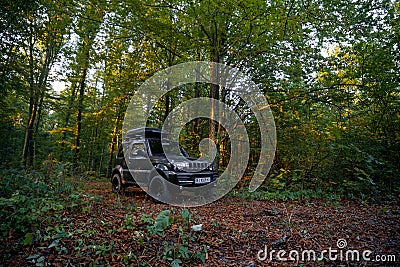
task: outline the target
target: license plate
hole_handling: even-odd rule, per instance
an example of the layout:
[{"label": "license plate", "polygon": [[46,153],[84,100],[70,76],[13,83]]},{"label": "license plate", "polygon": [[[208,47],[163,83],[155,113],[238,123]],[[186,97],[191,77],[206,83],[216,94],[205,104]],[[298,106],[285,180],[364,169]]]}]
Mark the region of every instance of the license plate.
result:
[{"label": "license plate", "polygon": [[212,180],[211,179],[210,177],[207,177],[203,178],[195,178],[195,184],[199,184],[208,183]]}]

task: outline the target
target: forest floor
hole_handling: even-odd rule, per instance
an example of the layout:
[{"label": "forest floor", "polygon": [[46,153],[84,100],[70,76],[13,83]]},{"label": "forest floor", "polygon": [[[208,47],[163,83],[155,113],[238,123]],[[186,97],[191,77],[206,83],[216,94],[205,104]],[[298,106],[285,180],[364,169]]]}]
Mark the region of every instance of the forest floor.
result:
[{"label": "forest floor", "polygon": [[[292,201],[278,202],[250,200],[227,196],[209,205],[187,209],[191,215],[190,221],[184,208],[154,203],[142,192],[130,188],[124,196],[112,194],[109,182],[94,182],[87,186],[84,192],[94,200],[78,209],[60,211],[53,222],[43,226],[43,231],[34,243],[18,249],[11,244],[16,241],[8,238],[0,264],[6,266],[141,266],[312,266],[400,266],[400,207],[395,204],[379,204],[365,205],[350,201],[341,201],[337,203],[328,203],[324,200]],[[158,214],[165,210],[170,210],[169,220],[158,233],[154,232],[154,221]],[[202,231],[193,231],[190,226],[202,224]],[[299,262],[287,259],[290,252],[294,259],[298,254]],[[370,261],[362,260],[363,253]],[[314,260],[312,251],[315,251],[317,259]],[[355,260],[358,251],[360,260]]]}]

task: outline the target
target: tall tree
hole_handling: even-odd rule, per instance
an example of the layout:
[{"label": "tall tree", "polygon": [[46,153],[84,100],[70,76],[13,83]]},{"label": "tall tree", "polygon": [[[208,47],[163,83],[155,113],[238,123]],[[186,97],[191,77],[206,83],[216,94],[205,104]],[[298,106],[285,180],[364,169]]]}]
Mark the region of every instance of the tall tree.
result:
[{"label": "tall tree", "polygon": [[76,121],[74,136],[74,151],[73,162],[75,171],[77,171],[80,157],[80,153],[82,121],[82,114],[84,110],[83,102],[85,93],[87,76],[90,66],[90,54],[93,44],[98,33],[105,13],[105,1],[95,1],[89,1],[83,9],[81,14],[76,32],[80,39],[80,41],[77,53],[77,62],[79,71],[78,92],[78,97]]},{"label": "tall tree", "polygon": [[25,18],[27,21],[26,34],[26,38],[22,44],[22,48],[24,52],[27,68],[23,75],[28,84],[29,90],[29,106],[28,119],[22,156],[22,162],[24,166],[28,165],[33,166],[34,146],[33,142],[35,130],[37,130],[40,120],[40,113],[43,105],[43,101],[47,87],[47,81],[51,67],[65,41],[65,35],[68,33],[69,25],[71,21],[68,16],[64,16],[59,11],[60,7],[49,2],[44,1],[38,3],[37,8],[27,11]]}]

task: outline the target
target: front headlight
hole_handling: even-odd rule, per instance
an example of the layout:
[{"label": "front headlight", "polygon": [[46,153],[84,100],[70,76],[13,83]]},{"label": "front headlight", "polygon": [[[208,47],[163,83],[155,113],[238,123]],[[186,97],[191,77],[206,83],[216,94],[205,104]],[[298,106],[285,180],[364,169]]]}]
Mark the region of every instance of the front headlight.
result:
[{"label": "front headlight", "polygon": [[155,166],[158,170],[159,169],[163,171],[168,171],[169,170],[167,166],[163,164],[158,164]]}]

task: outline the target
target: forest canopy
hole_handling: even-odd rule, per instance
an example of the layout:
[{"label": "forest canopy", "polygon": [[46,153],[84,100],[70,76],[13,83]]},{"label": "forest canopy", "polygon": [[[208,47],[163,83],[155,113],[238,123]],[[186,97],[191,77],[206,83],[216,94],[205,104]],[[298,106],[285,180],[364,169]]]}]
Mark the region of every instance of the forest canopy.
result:
[{"label": "forest canopy", "polygon": [[[171,0],[160,1],[70,0],[4,0],[0,13],[0,161],[3,168],[22,168],[45,171],[50,163],[64,168],[71,173],[92,173],[102,177],[109,176],[117,149],[121,142],[121,131],[125,111],[130,100],[142,83],[158,71],[180,63],[192,61],[209,61],[221,63],[237,68],[251,77],[265,95],[274,115],[277,132],[277,150],[272,168],[261,189],[270,192],[333,192],[350,197],[399,197],[400,130],[400,2],[387,0],[361,1],[292,1],[244,0],[240,1],[198,0],[189,1]],[[186,99],[203,96],[215,98],[229,105],[245,122],[251,145],[251,153],[246,175],[252,173],[259,157],[260,133],[253,113],[234,93],[225,88],[203,84],[193,84],[174,89],[158,102],[148,123],[159,128],[169,112]],[[188,123],[181,135],[182,145],[193,155],[198,155],[198,145],[201,139],[210,136],[210,120],[199,119]],[[219,146],[219,166],[221,171],[228,164],[230,151],[229,138],[220,126],[212,134]],[[240,184],[245,186],[248,182],[245,176]]]}]

